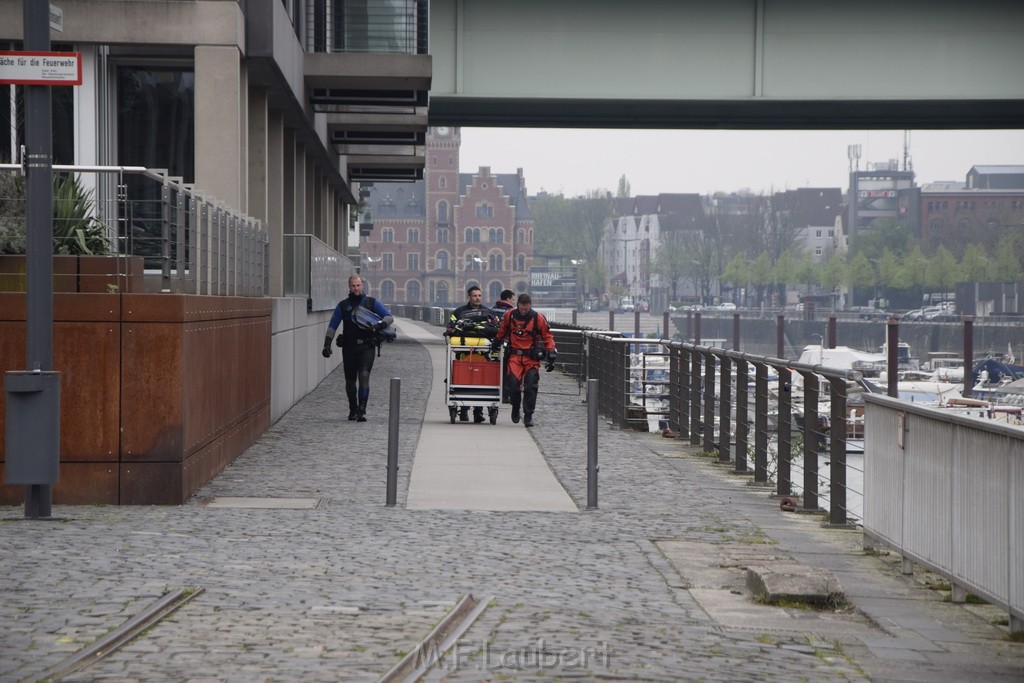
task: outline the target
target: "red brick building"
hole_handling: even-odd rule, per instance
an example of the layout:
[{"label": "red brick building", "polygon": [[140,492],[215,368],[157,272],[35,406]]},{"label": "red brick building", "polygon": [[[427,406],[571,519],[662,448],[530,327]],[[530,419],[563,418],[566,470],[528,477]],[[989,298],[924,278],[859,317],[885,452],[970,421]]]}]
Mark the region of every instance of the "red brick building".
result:
[{"label": "red brick building", "polygon": [[365,201],[374,227],[368,236],[361,239],[362,268],[372,294],[386,302],[410,303],[459,304],[465,302],[465,290],[474,283],[483,289],[486,303],[493,304],[501,290],[527,291],[532,260],[534,224],[530,214],[522,168],[514,174],[493,174],[487,166],[474,173],[459,173],[460,129],[440,127],[429,129],[426,140],[427,161],[423,180],[412,183],[374,183]]},{"label": "red brick building", "polygon": [[1003,236],[1024,229],[1024,166],[975,166],[969,171],[966,183],[952,182],[929,183],[921,187],[919,201],[921,240],[927,250],[943,245],[955,255],[960,257],[968,244],[977,243],[991,251]]}]

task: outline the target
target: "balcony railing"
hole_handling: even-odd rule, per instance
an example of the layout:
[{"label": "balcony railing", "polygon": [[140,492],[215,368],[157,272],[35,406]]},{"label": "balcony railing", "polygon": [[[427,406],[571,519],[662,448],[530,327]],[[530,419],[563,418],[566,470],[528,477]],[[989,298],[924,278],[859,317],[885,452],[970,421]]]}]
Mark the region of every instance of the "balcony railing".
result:
[{"label": "balcony railing", "polygon": [[347,2],[343,0],[308,0],[307,52],[347,53],[428,54],[428,0],[362,0],[358,2]]},{"label": "balcony railing", "polygon": [[[142,256],[146,270],[145,287],[147,291],[169,291],[191,294],[241,296],[266,296],[269,284],[269,241],[260,221],[239,212],[166,172],[142,167],[53,165],[54,173],[73,174],[86,194],[82,222],[101,226],[103,251],[123,256]],[[0,164],[0,173],[21,173],[21,167],[16,164]]]}]

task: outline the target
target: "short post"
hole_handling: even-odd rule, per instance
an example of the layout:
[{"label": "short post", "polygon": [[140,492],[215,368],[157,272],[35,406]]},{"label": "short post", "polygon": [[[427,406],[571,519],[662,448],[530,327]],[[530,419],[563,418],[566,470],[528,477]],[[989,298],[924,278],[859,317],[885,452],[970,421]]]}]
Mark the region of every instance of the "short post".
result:
[{"label": "short post", "polygon": [[740,346],[740,340],[741,336],[740,332],[741,328],[740,317],[740,313],[736,312],[733,315],[733,350],[739,352],[741,351]]},{"label": "short post", "polygon": [[609,309],[609,314],[608,331],[615,331],[615,313],[613,309]]},{"label": "short post", "polygon": [[887,324],[887,396],[898,398],[898,373],[899,369],[898,362],[898,349],[899,329],[898,320],[894,317],[889,320]]},{"label": "short post", "polygon": [[577,324],[578,315],[576,310],[573,310],[572,313],[571,322],[573,326],[576,326]]},{"label": "short post", "polygon": [[398,451],[399,433],[401,378],[391,378],[390,385],[389,430],[387,465],[387,480],[386,507],[395,507],[397,495]]},{"label": "short post", "polygon": [[777,341],[776,358],[784,358],[785,350],[785,316],[782,312],[777,315]]},{"label": "short post", "polygon": [[829,316],[828,321],[827,333],[828,343],[827,348],[831,349],[835,349],[837,344],[837,319],[834,314]]},{"label": "short post", "polygon": [[587,453],[587,482],[588,496],[587,509],[598,509],[598,400],[599,380],[590,378],[587,382],[587,404],[588,426]]},{"label": "short post", "polygon": [[670,330],[670,312],[667,310],[663,312],[662,335],[660,336],[664,339],[671,339],[672,337]]},{"label": "short post", "polygon": [[634,310],[634,337],[640,337],[640,318],[641,314],[639,310]]},{"label": "short post", "polygon": [[965,316],[963,323],[963,338],[964,376],[964,388],[962,394],[965,398],[971,398],[974,386],[973,365],[973,316]]},{"label": "short post", "polygon": [[697,346],[701,345],[702,332],[701,329],[701,313],[698,311],[694,313],[694,337],[693,344]]}]

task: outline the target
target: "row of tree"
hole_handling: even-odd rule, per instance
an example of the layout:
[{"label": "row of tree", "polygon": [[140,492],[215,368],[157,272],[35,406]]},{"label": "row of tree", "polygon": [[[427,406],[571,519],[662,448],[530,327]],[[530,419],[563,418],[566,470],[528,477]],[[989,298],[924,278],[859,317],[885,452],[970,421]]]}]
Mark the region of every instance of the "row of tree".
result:
[{"label": "row of tree", "polygon": [[[997,241],[971,242],[954,254],[942,245],[932,248],[922,244],[911,227],[893,219],[882,219],[852,238],[845,255],[829,249],[818,260],[804,249],[803,237],[806,226],[795,224],[793,207],[782,205],[775,196],[719,193],[711,197],[711,210],[686,223],[686,229],[673,229],[670,217],[662,217],[661,245],[653,249],[648,274],[661,276],[673,301],[680,301],[690,288],[704,304],[742,288],[749,298],[752,291],[758,305],[774,290],[784,302],[787,289],[801,288],[806,292],[833,292],[841,287],[873,290],[888,299],[896,292],[951,291],[957,282],[1012,281],[1024,279],[1024,225],[1005,225]],[[614,210],[611,192],[596,189],[579,198],[545,195],[530,205],[535,219],[535,253],[567,256],[579,262],[580,272],[592,291],[604,291],[608,284],[608,269],[601,259],[601,241]],[[629,182],[622,176],[616,196],[629,197]]]}]

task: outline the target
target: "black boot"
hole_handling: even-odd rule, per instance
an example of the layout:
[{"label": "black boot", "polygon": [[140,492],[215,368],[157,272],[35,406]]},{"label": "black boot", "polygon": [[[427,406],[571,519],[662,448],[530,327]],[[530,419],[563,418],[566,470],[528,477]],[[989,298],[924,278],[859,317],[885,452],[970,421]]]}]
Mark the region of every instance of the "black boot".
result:
[{"label": "black boot", "polygon": [[474,423],[483,423],[486,419],[483,414],[483,407],[475,407],[474,410]]},{"label": "black boot", "polygon": [[356,417],[356,422],[367,422],[366,413],[366,402],[360,402],[358,406]]},{"label": "black boot", "polygon": [[355,401],[349,401],[349,407],[350,411],[347,418],[349,421],[353,421],[357,419],[358,413],[358,409],[357,405]]},{"label": "black boot", "polygon": [[459,412],[459,417],[460,421],[464,422],[468,422],[469,419],[468,414],[468,407],[462,407]]},{"label": "black boot", "polygon": [[525,413],[523,417],[523,422],[525,427],[529,428],[534,425],[532,418],[532,413]]},{"label": "black boot", "polygon": [[520,409],[519,405],[513,404],[511,411],[511,419],[513,423],[520,423]]}]

